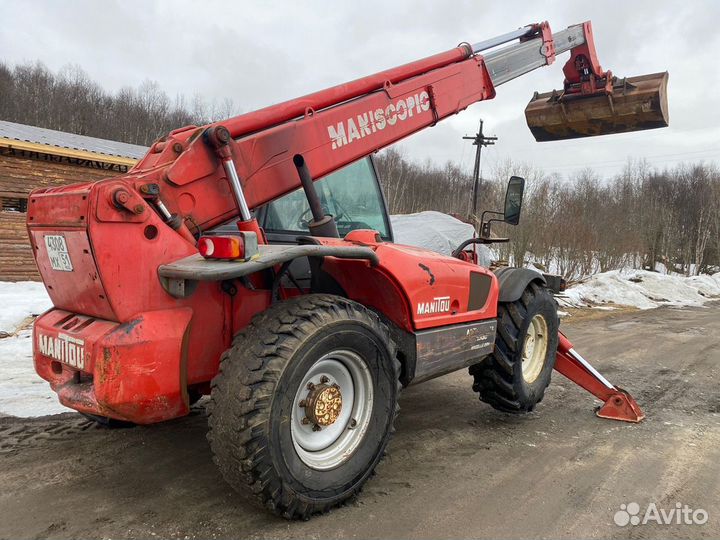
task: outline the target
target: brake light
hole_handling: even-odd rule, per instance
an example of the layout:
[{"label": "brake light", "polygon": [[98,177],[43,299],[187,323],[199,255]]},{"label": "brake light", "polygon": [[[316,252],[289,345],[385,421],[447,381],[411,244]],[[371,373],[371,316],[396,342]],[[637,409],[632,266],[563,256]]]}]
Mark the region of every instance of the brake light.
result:
[{"label": "brake light", "polygon": [[257,234],[251,231],[241,231],[237,234],[222,236],[202,236],[198,241],[197,245],[200,255],[207,259],[232,260],[238,260],[247,261],[259,254]]},{"label": "brake light", "polygon": [[200,238],[198,242],[198,248],[200,253],[204,258],[215,259],[245,259],[245,244],[244,239],[240,236],[206,236]]}]

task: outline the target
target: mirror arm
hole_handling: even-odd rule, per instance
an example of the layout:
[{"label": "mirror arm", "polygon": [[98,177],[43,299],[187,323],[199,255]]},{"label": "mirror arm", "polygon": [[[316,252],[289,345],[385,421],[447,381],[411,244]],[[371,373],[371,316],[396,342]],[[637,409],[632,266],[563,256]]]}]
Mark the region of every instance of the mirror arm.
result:
[{"label": "mirror arm", "polygon": [[481,215],[481,221],[480,236],[485,238],[489,238],[490,234],[490,223],[493,221],[503,221],[500,219],[490,219],[487,221],[485,221],[485,215],[489,214],[501,216],[505,216],[503,212],[485,210]]},{"label": "mirror arm", "polygon": [[[502,216],[505,214],[502,212],[485,210],[481,215],[481,223],[485,223],[485,215],[488,214],[498,215]],[[497,221],[499,220],[494,220]]]}]

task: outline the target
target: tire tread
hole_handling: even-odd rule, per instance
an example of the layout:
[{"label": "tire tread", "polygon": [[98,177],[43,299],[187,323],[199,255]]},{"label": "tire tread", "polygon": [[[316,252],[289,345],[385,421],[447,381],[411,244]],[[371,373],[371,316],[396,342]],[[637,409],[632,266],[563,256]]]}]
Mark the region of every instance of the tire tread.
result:
[{"label": "tire tread", "polygon": [[[396,397],[400,391],[400,366],[388,328],[375,313],[350,300],[329,294],[311,294],[276,304],[254,317],[250,324],[234,338],[232,346],[222,355],[218,373],[211,383],[211,396],[208,406],[209,428],[207,436],[213,452],[213,458],[225,479],[240,492],[250,491],[261,505],[288,519],[308,519],[311,515],[324,512],[357,495],[362,489],[364,481],[360,482],[348,492],[340,494],[335,490],[328,489],[328,500],[319,502],[307,499],[289,489],[273,465],[267,429],[274,390],[298,345],[315,330],[339,319],[352,320],[370,327],[388,346],[392,363],[391,367],[396,383]],[[394,421],[400,409],[396,398],[387,435],[384,441],[383,452],[394,430]]]},{"label": "tire tread", "polygon": [[524,413],[532,411],[535,405],[541,401],[544,396],[545,387],[541,388],[535,403],[530,403],[520,398],[516,385],[517,378],[515,371],[522,368],[517,360],[520,353],[518,347],[523,341],[520,330],[527,317],[530,308],[540,295],[550,295],[547,290],[532,281],[523,292],[520,299],[514,302],[502,303],[498,304],[498,326],[494,352],[477,364],[470,366],[469,371],[474,378],[473,390],[479,393],[480,400],[489,404],[497,410],[510,413]]}]

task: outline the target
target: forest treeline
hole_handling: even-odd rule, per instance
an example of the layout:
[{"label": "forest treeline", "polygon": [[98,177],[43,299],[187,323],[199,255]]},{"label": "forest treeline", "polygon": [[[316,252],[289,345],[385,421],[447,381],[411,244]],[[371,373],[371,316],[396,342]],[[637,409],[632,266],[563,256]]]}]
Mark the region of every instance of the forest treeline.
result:
[{"label": "forest treeline", "polygon": [[[654,269],[663,267],[688,275],[717,272],[720,266],[720,172],[713,166],[702,164],[686,164],[659,170],[642,161],[629,162],[621,173],[611,178],[603,178],[590,168],[561,179],[558,175],[548,175],[530,165],[506,161],[493,168],[488,178],[483,178],[479,189],[478,210],[501,210],[507,179],[514,174],[526,178],[524,202],[520,224],[514,228],[503,224],[492,228],[497,235],[511,237],[511,243],[494,245],[500,256],[514,265],[533,263],[571,279],[622,267]],[[453,214],[477,223],[481,216],[471,216],[472,175],[451,162],[441,167],[428,162],[421,165],[405,158],[398,150],[390,149],[378,156],[377,163],[391,213],[410,213],[431,209]]]},{"label": "forest treeline", "polygon": [[[548,175],[530,165],[504,161],[480,182],[478,209],[501,209],[506,181],[512,173],[527,179],[522,218],[517,228],[498,224],[493,231],[512,239],[510,243],[495,245],[500,255],[514,265],[534,263],[572,279],[619,267],[654,268],[661,262],[666,268],[687,274],[716,271],[720,265],[720,174],[715,167],[699,164],[687,164],[660,171],[642,162],[629,163],[620,175],[607,179],[588,169],[564,178]],[[105,90],[77,66],[66,67],[55,74],[39,62],[11,66],[0,62],[0,119],[52,129],[146,146],[175,128],[190,124],[198,125],[237,114],[232,100],[206,103],[197,95],[190,100],[181,95],[171,98],[154,82],[146,81],[137,88],[126,87],[114,93]],[[457,164],[415,163],[393,148],[376,156],[383,186],[391,213],[410,213],[426,210],[438,210],[471,220],[480,218],[471,214],[472,175]]]},{"label": "forest treeline", "polygon": [[207,102],[196,94],[190,100],[181,94],[172,98],[153,81],[147,80],[138,87],[125,87],[114,93],[107,91],[94,81],[79,66],[66,66],[55,74],[40,62],[21,64],[12,67],[0,61],[0,119],[50,129],[146,146],[151,145],[155,140],[176,128],[191,124],[200,125],[212,120],[229,117],[238,113],[232,99]]}]

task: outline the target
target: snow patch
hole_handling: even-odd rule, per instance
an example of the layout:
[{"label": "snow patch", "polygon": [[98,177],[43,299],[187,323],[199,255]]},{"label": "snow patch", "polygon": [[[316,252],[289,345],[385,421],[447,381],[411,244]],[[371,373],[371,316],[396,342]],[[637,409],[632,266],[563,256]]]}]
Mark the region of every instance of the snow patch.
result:
[{"label": "snow patch", "polygon": [[38,282],[0,282],[0,302],[3,306],[0,312],[0,331],[13,334],[21,323],[28,317],[38,315],[51,308],[52,304],[43,284]]},{"label": "snow patch", "polygon": [[32,331],[28,329],[20,332],[16,336],[0,339],[0,413],[23,417],[42,416],[72,411],[59,403],[57,396],[50,388],[49,384],[35,373],[32,357]]},{"label": "snow patch", "polygon": [[0,305],[4,306],[0,312],[0,330],[12,336],[0,339],[0,413],[23,417],[48,415],[71,411],[59,403],[56,395],[50,388],[49,384],[35,373],[32,357],[32,329],[19,330],[19,326],[29,317],[41,314],[52,306],[43,284],[35,282],[0,282]]},{"label": "snow patch", "polygon": [[561,305],[568,307],[586,307],[609,303],[645,309],[650,309],[662,306],[702,306],[707,302],[720,297],[720,274],[686,277],[669,274],[663,274],[642,270],[616,270],[597,274],[568,289],[560,300]]}]

